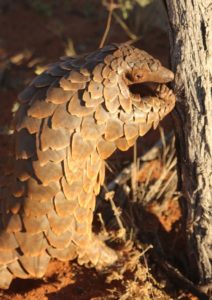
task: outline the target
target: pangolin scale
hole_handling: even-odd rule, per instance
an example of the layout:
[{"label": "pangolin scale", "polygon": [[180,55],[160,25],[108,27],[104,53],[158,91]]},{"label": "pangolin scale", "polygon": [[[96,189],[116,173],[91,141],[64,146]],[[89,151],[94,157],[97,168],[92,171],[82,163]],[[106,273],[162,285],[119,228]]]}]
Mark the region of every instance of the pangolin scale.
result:
[{"label": "pangolin scale", "polygon": [[[115,262],[117,258],[116,252],[105,245],[92,231],[92,222],[96,198],[104,181],[105,173],[105,160],[117,149],[125,151],[134,144],[137,138],[144,135],[151,127],[156,128],[160,120],[174,108],[175,98],[172,91],[164,84],[174,79],[173,73],[167,69],[161,66],[160,62],[145,52],[126,44],[112,44],[89,54],[73,57],[66,57],[53,64],[43,73],[34,79],[28,87],[19,96],[20,106],[16,114],[14,122],[14,152],[9,164],[0,180],[0,288],[8,288],[13,278],[38,278],[44,275],[51,258],[56,258],[63,261],[77,259],[80,264],[89,264],[98,268],[102,268]],[[154,83],[144,87],[145,82]]]}]

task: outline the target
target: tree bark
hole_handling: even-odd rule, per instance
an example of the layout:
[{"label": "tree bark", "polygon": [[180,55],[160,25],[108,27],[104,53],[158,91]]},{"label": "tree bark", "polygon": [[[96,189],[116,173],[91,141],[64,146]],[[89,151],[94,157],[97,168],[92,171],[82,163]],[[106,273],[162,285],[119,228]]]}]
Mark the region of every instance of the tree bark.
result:
[{"label": "tree bark", "polygon": [[182,189],[185,198],[186,214],[187,253],[189,262],[188,266],[191,278],[200,284],[207,284],[212,281],[212,268],[211,264],[212,256],[212,111],[211,88],[211,75],[210,64],[212,63],[211,50],[211,25],[212,5],[210,0],[166,0],[167,9],[170,23],[170,30],[171,52],[172,68],[176,75],[174,89],[177,96],[176,113],[175,125],[176,125],[177,142]]}]

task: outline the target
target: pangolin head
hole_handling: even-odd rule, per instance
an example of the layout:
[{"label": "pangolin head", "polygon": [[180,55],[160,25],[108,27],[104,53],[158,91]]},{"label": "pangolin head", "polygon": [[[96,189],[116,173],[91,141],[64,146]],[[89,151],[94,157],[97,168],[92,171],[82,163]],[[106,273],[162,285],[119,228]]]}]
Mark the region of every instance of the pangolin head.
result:
[{"label": "pangolin head", "polygon": [[[111,113],[111,117],[118,116],[120,120],[126,124],[125,127],[129,129],[128,135],[126,129],[124,137],[128,140],[133,136],[133,132],[137,131],[132,128],[139,127],[139,135],[143,136],[151,127],[156,128],[159,122],[174,108],[175,102],[175,97],[171,89],[168,88],[166,84],[174,79],[173,72],[162,66],[159,60],[154,58],[146,52],[136,48],[127,44],[118,45],[114,44],[101,49],[101,55],[97,55],[96,59],[99,60],[99,64],[94,68],[92,81],[89,83],[92,85],[100,81],[103,85],[102,93],[104,101],[103,105],[105,109]],[[92,98],[92,89],[88,89]],[[104,53],[106,54],[102,60]],[[95,86],[98,88],[98,84]]]}]

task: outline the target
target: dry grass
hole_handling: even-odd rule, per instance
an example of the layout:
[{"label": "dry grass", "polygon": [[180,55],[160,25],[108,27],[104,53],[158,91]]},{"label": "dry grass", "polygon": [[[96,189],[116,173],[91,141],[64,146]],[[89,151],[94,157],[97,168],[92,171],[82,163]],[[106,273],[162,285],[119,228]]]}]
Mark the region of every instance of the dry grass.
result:
[{"label": "dry grass", "polygon": [[[150,204],[153,201],[162,200],[160,201],[165,201],[168,199],[174,198],[178,199],[179,195],[176,191],[177,187],[177,174],[176,165],[177,161],[175,153],[175,140],[173,137],[168,145],[165,139],[163,129],[160,130],[161,136],[161,147],[151,149],[151,151],[139,159],[138,160],[138,172],[137,179],[139,183],[138,185],[137,194],[138,202],[144,205]],[[158,174],[154,174],[156,165],[150,163],[159,161],[158,168],[159,166]],[[154,150],[154,156],[150,155]],[[143,173],[146,172],[146,174]]]},{"label": "dry grass", "polygon": [[[164,203],[171,199],[178,200],[179,195],[176,191],[177,185],[176,160],[174,142],[173,136],[167,144],[162,129],[161,132],[161,140],[146,154],[138,158],[136,148],[134,150],[134,162],[120,173],[113,182],[107,186],[107,191],[111,190],[105,194],[105,199],[110,203],[114,217],[110,219],[106,226],[100,213],[99,217],[102,225],[102,230],[100,235],[104,235],[104,240],[117,241],[122,244],[121,250],[118,251],[120,257],[119,261],[114,269],[107,270],[107,282],[118,281],[122,284],[122,292],[119,288],[108,291],[110,295],[106,299],[119,299],[123,300],[128,299],[173,299],[164,292],[164,285],[157,282],[152,275],[148,266],[146,253],[153,247],[150,245],[144,245],[136,238],[139,231],[140,207],[146,207],[156,202]],[[118,206],[114,200],[115,188],[117,184],[130,195],[131,200],[128,205]],[[159,173],[155,172],[154,165],[150,165],[157,161],[160,167]]]}]

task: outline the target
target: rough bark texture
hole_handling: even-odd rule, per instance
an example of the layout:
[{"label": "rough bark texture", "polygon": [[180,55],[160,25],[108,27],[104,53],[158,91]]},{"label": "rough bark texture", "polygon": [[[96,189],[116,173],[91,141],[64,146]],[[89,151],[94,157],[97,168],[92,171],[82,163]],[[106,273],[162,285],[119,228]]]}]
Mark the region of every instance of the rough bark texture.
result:
[{"label": "rough bark texture", "polygon": [[172,68],[176,72],[175,85],[175,92],[178,96],[176,110],[176,122],[181,175],[182,187],[186,200],[187,216],[186,225],[188,244],[188,257],[190,261],[188,266],[191,276],[201,284],[206,284],[212,281],[211,275],[212,273],[211,261],[212,257],[212,207],[212,113],[211,88],[211,71],[210,73],[211,53],[209,47],[211,44],[211,0],[174,0],[172,1],[166,0],[167,7],[170,23],[170,34],[171,46]]}]

